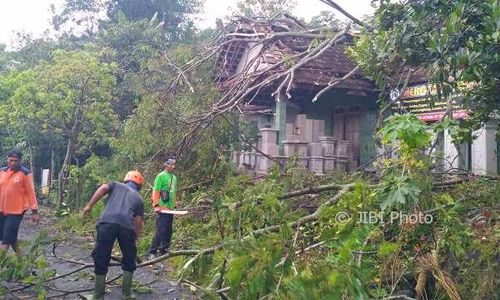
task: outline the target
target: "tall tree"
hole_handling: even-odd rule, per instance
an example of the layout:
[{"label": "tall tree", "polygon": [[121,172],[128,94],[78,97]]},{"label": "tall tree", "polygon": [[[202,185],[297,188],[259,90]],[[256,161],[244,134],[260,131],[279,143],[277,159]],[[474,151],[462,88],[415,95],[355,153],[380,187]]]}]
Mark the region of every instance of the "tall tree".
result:
[{"label": "tall tree", "polygon": [[384,91],[382,99],[384,106],[390,106],[390,100],[386,97],[388,88],[402,89],[405,80],[399,80],[403,70],[425,69],[430,83],[435,85],[438,91],[437,97],[445,98],[458,93],[463,95],[463,105],[469,110],[470,118],[464,123],[470,128],[477,128],[500,109],[500,15],[500,4],[498,0],[468,0],[446,1],[437,0],[392,2],[381,0],[377,9],[373,24],[361,36],[353,52],[353,56],[367,75],[371,76]]},{"label": "tall tree", "polygon": [[4,44],[0,44],[0,74],[6,71],[9,67],[9,54],[6,50],[6,46]]},{"label": "tall tree", "polygon": [[117,65],[101,62],[101,53],[93,51],[61,51],[54,52],[54,59],[28,70],[10,73],[0,84],[0,94],[5,95],[0,108],[0,121],[3,127],[17,133],[13,137],[30,142],[33,137],[42,134],[62,139],[66,148],[59,177],[59,204],[63,203],[66,184],[68,179],[69,167],[76,154],[85,149],[91,149],[94,145],[105,144],[112,134],[116,121],[116,117],[111,107],[112,91],[115,85],[114,73]]},{"label": "tall tree", "polygon": [[339,31],[341,28],[345,27],[346,24],[338,19],[335,14],[329,11],[321,11],[319,14],[312,17],[311,20],[308,25],[313,28],[320,28],[324,27]]},{"label": "tall tree", "polygon": [[290,13],[295,7],[298,1],[294,0],[246,0],[242,1],[238,1],[237,5],[239,12],[245,16],[250,17],[260,16],[259,17],[271,18],[278,14],[283,13]]},{"label": "tall tree", "polygon": [[135,0],[115,0],[110,2],[108,9],[108,15],[111,20],[116,21],[121,11],[129,20],[136,21],[147,19],[151,19],[155,16],[161,22],[162,26],[171,39],[177,39],[182,37],[192,29],[192,16],[200,11],[201,3],[199,0],[153,0],[149,1]]},{"label": "tall tree", "polygon": [[144,88],[142,74],[149,64],[156,64],[166,49],[167,49],[168,41],[161,28],[157,26],[159,22],[152,22],[147,20],[133,21],[129,21],[122,14],[117,22],[109,24],[99,32],[97,39],[97,43],[100,47],[113,49],[113,55],[106,58],[110,62],[116,62],[118,68],[116,72],[117,82],[117,86],[114,92],[116,96],[113,104],[114,108],[119,114],[122,119],[124,119],[131,115],[133,110],[140,99],[141,92]]},{"label": "tall tree", "polygon": [[131,21],[140,21],[145,19],[150,20],[154,19],[158,20],[159,26],[170,41],[184,38],[191,35],[193,28],[192,17],[201,10],[201,0],[153,0],[149,1],[137,0],[66,0],[64,8],[60,14],[54,13],[53,24],[56,29],[66,26],[70,26],[71,30],[77,30],[79,26],[84,28],[83,33],[88,36],[92,36],[96,34],[101,26],[111,23],[118,23],[122,14],[127,19]]}]

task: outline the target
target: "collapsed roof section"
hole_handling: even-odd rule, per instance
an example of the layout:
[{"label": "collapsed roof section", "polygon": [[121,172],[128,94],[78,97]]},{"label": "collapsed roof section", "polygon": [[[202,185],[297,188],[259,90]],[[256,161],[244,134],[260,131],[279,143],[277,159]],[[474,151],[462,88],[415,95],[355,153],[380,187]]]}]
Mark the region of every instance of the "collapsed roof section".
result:
[{"label": "collapsed roof section", "polygon": [[[298,90],[308,90],[312,92],[317,92],[327,87],[336,81],[352,72],[352,76],[338,83],[332,88],[343,90],[348,94],[365,96],[371,94],[375,91],[373,82],[366,78],[360,70],[355,70],[355,64],[346,54],[346,47],[352,43],[355,33],[347,32],[339,36],[334,43],[328,43],[334,36],[316,29],[307,29],[295,19],[285,18],[270,21],[250,19],[243,17],[237,17],[226,29],[226,33],[221,43],[220,51],[216,61],[216,68],[220,85],[223,89],[228,89],[240,84],[243,80],[251,78],[257,82],[268,80],[275,74],[293,69],[289,85],[294,93]],[[284,80],[271,80],[266,87],[274,90]],[[304,60],[308,55],[310,59]]]}]

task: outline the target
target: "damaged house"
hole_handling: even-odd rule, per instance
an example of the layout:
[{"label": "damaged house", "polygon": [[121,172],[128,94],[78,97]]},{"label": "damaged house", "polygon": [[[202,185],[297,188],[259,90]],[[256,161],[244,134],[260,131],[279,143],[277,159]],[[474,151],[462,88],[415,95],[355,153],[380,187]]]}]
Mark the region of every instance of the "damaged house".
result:
[{"label": "damaged house", "polygon": [[[378,115],[377,94],[374,83],[365,77],[346,53],[355,36],[354,32],[344,31],[332,36],[306,28],[294,19],[288,18],[270,21],[263,21],[239,17],[219,41],[216,65],[219,86],[225,91],[225,102],[216,109],[220,111],[231,108],[239,110],[247,121],[253,122],[260,132],[259,138],[249,151],[236,153],[234,159],[239,164],[262,174],[267,173],[272,165],[278,163],[282,164],[293,158],[303,166],[318,174],[337,172],[351,172],[369,165],[376,156],[377,151],[373,135]],[[471,144],[459,145],[460,149],[456,148],[447,131],[438,135],[437,149],[442,155],[443,170],[455,170],[472,172],[478,174],[497,174],[500,169],[497,153],[500,147],[495,138],[496,119],[474,134],[478,137]],[[446,109],[438,103],[430,107],[428,101],[433,89],[428,87],[425,72],[417,72],[412,78],[408,87],[399,98],[404,111],[414,112],[424,122],[431,123],[440,119]],[[457,119],[466,118],[468,114],[457,105],[452,115]]]},{"label": "damaged house", "polygon": [[[373,83],[364,77],[345,53],[346,45],[352,42],[353,36],[350,32],[322,41],[327,46],[321,51],[310,51],[312,43],[322,43],[316,39],[317,33],[307,30],[299,24],[291,20],[273,22],[252,20],[241,18],[231,34],[227,34],[221,51],[218,56],[216,66],[220,75],[219,82],[223,89],[243,88],[258,83],[259,87],[246,95],[244,103],[237,107],[244,115],[246,119],[254,123],[260,131],[260,138],[252,151],[239,153],[236,158],[239,164],[249,166],[258,173],[267,173],[272,164],[278,161],[284,163],[293,157],[302,165],[319,174],[330,173],[334,171],[354,171],[360,166],[369,162],[375,155],[375,147],[373,135],[377,113],[376,94]],[[294,65],[295,70],[282,80],[271,80],[290,65]],[[348,79],[337,81],[347,75]]]}]

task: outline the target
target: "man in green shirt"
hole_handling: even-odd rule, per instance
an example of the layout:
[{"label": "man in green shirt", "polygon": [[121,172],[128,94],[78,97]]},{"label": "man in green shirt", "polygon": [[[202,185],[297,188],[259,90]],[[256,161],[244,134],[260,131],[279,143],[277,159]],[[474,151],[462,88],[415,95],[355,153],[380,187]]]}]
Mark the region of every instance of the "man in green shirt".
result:
[{"label": "man in green shirt", "polygon": [[173,229],[173,219],[174,215],[166,212],[169,210],[174,210],[177,206],[177,197],[176,193],[177,189],[177,177],[173,174],[176,162],[174,158],[168,158],[164,163],[165,169],[156,176],[153,188],[152,198],[154,210],[157,215],[156,226],[156,230],[149,252],[151,256],[163,255],[167,252],[170,245]]}]

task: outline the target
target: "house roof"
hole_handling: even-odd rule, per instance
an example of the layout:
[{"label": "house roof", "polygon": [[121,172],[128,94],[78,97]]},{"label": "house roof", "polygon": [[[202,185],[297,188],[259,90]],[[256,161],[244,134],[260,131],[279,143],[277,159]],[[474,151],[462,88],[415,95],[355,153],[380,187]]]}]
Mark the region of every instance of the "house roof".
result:
[{"label": "house roof", "polygon": [[[352,35],[348,35],[345,42],[329,48],[321,55],[307,63],[296,71],[296,83],[299,85],[313,85],[319,88],[326,86],[334,78],[342,78],[356,67],[355,63],[345,55],[347,45],[352,42]],[[342,89],[348,89],[369,92],[373,91],[374,87],[373,83],[363,76],[362,72],[357,70],[351,78],[338,84],[335,88]],[[303,38],[301,39],[283,39],[281,44],[282,46],[281,51],[287,55],[291,55],[299,53],[313,41]],[[276,57],[274,63],[278,62],[281,57]]]},{"label": "house roof", "polygon": [[[408,82],[408,86],[412,86],[418,84],[427,83],[428,81],[428,70],[423,67],[416,67],[412,72],[410,78]],[[401,72],[394,77],[401,79],[402,79],[406,78],[409,74],[409,68],[404,68],[406,69],[402,72]]]},{"label": "house roof", "polygon": [[[253,62],[263,66],[268,66],[276,64],[284,59],[290,58],[291,62],[293,56],[307,49],[313,43],[317,42],[313,36],[299,23],[292,19],[284,19],[269,21],[253,20],[241,17],[233,22],[233,27],[228,31],[238,34],[226,37],[226,42],[218,56],[216,63],[216,68],[220,75],[220,79],[222,87],[229,87],[236,82],[242,74],[241,65],[246,58],[251,47],[261,44],[265,41],[264,48],[260,50],[257,58]],[[316,58],[308,62],[296,70],[293,83],[295,89],[302,89],[319,90],[327,86],[333,78],[341,78],[355,68],[355,64],[345,53],[347,46],[353,41],[354,33],[350,32],[344,36],[343,41],[329,48]],[[356,71],[352,77],[338,84],[333,88],[346,90],[356,94],[365,95],[374,91],[374,83],[363,76],[362,71]],[[273,73],[283,71],[286,67],[280,66],[262,75],[262,79]],[[295,35],[278,34],[288,32],[304,32],[307,34]],[[253,70],[258,70],[260,66],[254,66]],[[269,39],[273,34],[277,38]]]}]

